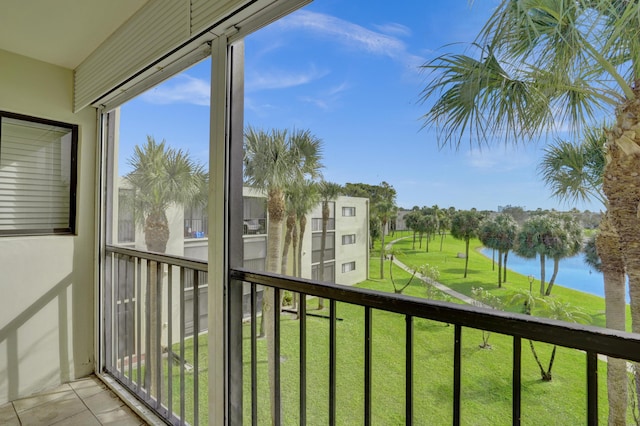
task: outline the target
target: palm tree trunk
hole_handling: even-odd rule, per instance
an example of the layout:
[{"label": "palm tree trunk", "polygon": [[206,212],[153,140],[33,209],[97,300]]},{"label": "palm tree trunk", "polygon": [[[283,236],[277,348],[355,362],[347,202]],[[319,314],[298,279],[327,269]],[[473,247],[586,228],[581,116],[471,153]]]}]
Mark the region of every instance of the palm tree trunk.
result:
[{"label": "palm tree trunk", "polygon": [[413,235],[413,242],[412,249],[415,250],[416,233],[414,230]]},{"label": "palm tree trunk", "polygon": [[492,248],[492,271],[496,270],[495,269],[495,248]]},{"label": "palm tree trunk", "polygon": [[470,242],[469,238],[466,238],[465,240],[466,244],[465,253],[465,261],[464,278],[468,277],[467,276],[468,267],[469,253],[469,246]]},{"label": "palm tree trunk", "polygon": [[[596,239],[596,249],[601,261],[601,268],[604,279],[605,301],[606,327],[624,331],[626,327],[626,305],[625,296],[626,278],[623,261],[620,249],[619,238],[610,221],[608,214],[605,214],[602,219]],[[627,364],[625,360],[608,357],[607,374],[607,383],[609,414],[608,425],[626,425],[628,389]]]},{"label": "palm tree trunk", "polygon": [[442,252],[443,248],[443,244],[444,234],[445,236],[444,232],[440,234],[440,252]]},{"label": "palm tree trunk", "polygon": [[298,247],[299,240],[298,239],[298,234],[297,223],[294,221],[292,233],[292,245],[293,265],[293,269],[292,276],[296,277],[298,276],[297,269],[298,263],[297,259]]},{"label": "palm tree trunk", "polygon": [[[277,273],[281,265],[281,252],[282,231],[285,207],[283,192],[277,189],[273,189],[268,192],[267,207],[269,214],[267,246],[267,271]],[[265,333],[267,341],[268,359],[268,378],[269,383],[272,421],[275,425],[276,412],[275,411],[275,370],[276,362],[280,362],[274,358],[275,342],[274,338],[275,328],[275,315],[280,312],[280,298],[275,299],[275,293],[273,287],[264,287],[263,300],[263,321],[265,325]]]},{"label": "palm tree trunk", "polygon": [[384,264],[385,244],[385,227],[386,223],[382,222],[381,223],[381,238],[380,259],[380,279],[384,279]]},{"label": "palm tree trunk", "polygon": [[509,250],[505,250],[504,254],[503,263],[503,283],[506,283],[507,281],[507,261]]},{"label": "palm tree trunk", "polygon": [[531,350],[535,360],[540,370],[541,376],[541,377],[544,381],[545,378],[545,374],[546,372],[539,359],[533,343],[533,341],[529,340]]},{"label": "palm tree trunk", "polygon": [[298,271],[298,277],[302,277],[302,251],[305,231],[307,222],[306,215],[302,215],[299,219],[299,227],[300,229],[299,234],[300,234],[298,246],[298,268],[297,273]]},{"label": "palm tree trunk", "polygon": [[554,257],[554,267],[553,272],[548,284],[546,291],[545,290],[545,295],[548,296],[550,295],[559,269],[559,264],[560,258],[558,257]]},{"label": "palm tree trunk", "polygon": [[546,374],[546,377],[544,377],[544,380],[549,381],[553,380],[552,379],[552,369],[554,361],[557,348],[556,344],[555,346],[554,344],[548,367]]},{"label": "palm tree trunk", "polygon": [[[640,219],[638,215],[638,202],[640,198],[640,150],[640,137],[635,130],[640,119],[640,104],[637,99],[640,94],[640,88],[635,88],[636,98],[628,101],[616,110],[617,118],[616,125],[608,132],[606,145],[608,162],[605,168],[603,179],[603,189],[608,199],[608,211],[612,223],[619,237],[620,246],[625,267],[629,282],[630,308],[632,323],[632,331],[636,333],[640,332]],[[636,363],[636,391],[640,385],[640,368]],[[640,406],[640,392],[637,392],[638,406]],[[624,151],[621,146],[625,147]]]},{"label": "palm tree trunk", "polygon": [[[147,311],[149,327],[149,343],[150,351],[145,357],[145,382],[149,387],[149,391],[150,395],[157,395],[158,387],[158,377],[157,373],[161,355],[158,349],[160,343],[156,332],[159,328],[161,311],[161,281],[162,277],[158,275],[158,268],[156,262],[149,262],[149,275],[147,285]],[[159,253],[165,253],[169,237],[169,228],[167,216],[164,210],[151,211],[145,221],[144,233],[147,250]]]},{"label": "palm tree trunk", "polygon": [[286,224],[285,239],[283,248],[283,252],[281,262],[281,269],[280,273],[283,275],[287,275],[288,254],[289,250],[292,240],[292,233],[295,226],[296,221],[295,214],[287,214]]},{"label": "palm tree trunk", "polygon": [[540,254],[540,269],[541,273],[540,282],[540,296],[543,297],[545,293],[545,256],[544,254]]},{"label": "palm tree trunk", "polygon": [[502,254],[500,250],[498,252],[498,287],[501,288],[502,286]]}]

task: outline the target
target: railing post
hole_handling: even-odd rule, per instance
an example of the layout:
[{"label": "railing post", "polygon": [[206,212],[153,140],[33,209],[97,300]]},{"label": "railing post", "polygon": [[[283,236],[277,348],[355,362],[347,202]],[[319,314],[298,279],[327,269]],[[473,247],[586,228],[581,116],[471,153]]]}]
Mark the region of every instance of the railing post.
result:
[{"label": "railing post", "polygon": [[512,424],[515,426],[520,425],[521,421],[521,338],[517,336],[514,336],[513,341],[513,350],[512,395]]},{"label": "railing post", "polygon": [[587,362],[587,425],[598,425],[598,384],[597,369],[598,361],[596,353],[590,351],[586,352]]},{"label": "railing post", "polygon": [[329,337],[329,425],[334,426],[336,423],[336,364],[337,360],[336,353],[336,303],[334,299],[330,299],[330,316],[329,320],[330,324]]},{"label": "railing post", "polygon": [[454,399],[453,404],[453,425],[456,426],[460,425],[461,397],[461,333],[462,327],[456,323],[454,333],[454,372],[453,395]]},{"label": "railing post", "polygon": [[371,397],[372,355],[372,312],[370,307],[365,307],[365,323],[364,352],[364,422],[366,426],[370,426],[372,421],[371,416]]},{"label": "railing post", "polygon": [[299,368],[300,380],[300,426],[306,426],[306,410],[307,406],[306,402],[307,390],[306,373],[307,355],[306,332],[307,323],[306,320],[306,294],[300,292],[299,297],[299,316],[300,338],[300,364]]},{"label": "railing post", "polygon": [[405,343],[406,357],[405,361],[406,363],[405,368],[406,372],[405,387],[405,410],[406,424],[408,425],[412,424],[413,418],[413,317],[408,315],[405,317],[406,325],[406,339]]}]

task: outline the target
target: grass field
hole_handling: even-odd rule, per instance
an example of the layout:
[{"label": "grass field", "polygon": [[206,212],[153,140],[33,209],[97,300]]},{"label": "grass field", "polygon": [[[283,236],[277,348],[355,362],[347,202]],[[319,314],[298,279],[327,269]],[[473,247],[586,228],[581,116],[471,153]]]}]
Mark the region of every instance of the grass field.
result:
[{"label": "grass field", "polygon": [[[511,425],[511,403],[512,337],[494,334],[490,336],[491,349],[480,349],[482,339],[481,330],[462,329],[462,425]],[[552,382],[543,382],[526,340],[522,343],[522,425],[573,425],[586,423],[586,362],[584,353],[569,349],[559,348],[555,359]],[[414,425],[446,425],[452,423],[453,379],[453,327],[438,322],[416,319],[414,325]],[[405,387],[405,317],[377,310],[373,312],[373,377],[372,392],[374,425],[405,425],[404,391]],[[464,243],[447,237],[441,253],[438,243],[432,242],[429,253],[412,249],[410,239],[397,242],[398,257],[408,265],[428,264],[438,266],[441,282],[462,293],[470,295],[472,287],[481,287],[506,300],[518,289],[529,289],[528,279],[511,271],[502,289],[497,288],[495,271],[491,271],[491,260],[474,251],[470,254],[468,279],[462,279],[464,260],[457,257],[457,253],[464,252]],[[364,409],[364,308],[352,305],[337,303],[337,344],[337,424],[344,425],[362,424]],[[309,315],[307,322],[307,425],[324,425],[328,423],[329,403],[329,320]],[[283,424],[299,425],[299,322],[287,314],[282,316],[281,329],[282,411]],[[244,328],[244,379],[243,383],[245,423],[250,424],[250,388],[257,386],[259,424],[270,424],[269,395],[267,368],[266,340],[258,339],[258,381],[253,385],[250,379],[250,328],[247,323]],[[591,315],[594,324],[603,325],[604,301],[598,297],[558,286],[553,290],[553,296],[569,301]],[[370,264],[370,278],[358,286],[389,292],[394,291],[388,276],[389,264],[385,265],[385,280],[379,279],[379,257],[373,252]],[[599,362],[599,394],[600,422],[606,425],[606,363]],[[199,338],[201,372],[200,401],[207,401],[206,377],[207,335]],[[403,293],[424,298],[427,293],[426,287],[415,279]],[[548,361],[552,346],[536,342],[536,348],[544,364]],[[394,266],[393,274],[399,285],[409,279],[409,274]],[[200,424],[206,424],[206,408],[200,407]],[[187,387],[193,386],[192,376],[188,378]],[[328,315],[327,309],[312,313]],[[308,300],[308,307],[315,307],[315,301]]]}]

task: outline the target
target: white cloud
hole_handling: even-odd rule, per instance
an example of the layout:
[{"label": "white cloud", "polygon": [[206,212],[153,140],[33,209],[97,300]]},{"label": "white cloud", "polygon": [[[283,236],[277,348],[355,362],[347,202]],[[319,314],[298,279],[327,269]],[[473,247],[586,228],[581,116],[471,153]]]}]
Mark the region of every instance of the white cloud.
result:
[{"label": "white cloud", "polygon": [[247,91],[252,91],[270,89],[279,89],[293,87],[303,85],[326,76],[330,72],[325,70],[318,70],[315,66],[311,66],[308,70],[301,72],[294,73],[280,70],[273,70],[254,72],[247,75],[245,87]]},{"label": "white cloud", "polygon": [[373,25],[377,30],[383,33],[389,34],[393,34],[399,36],[410,36],[411,32],[410,28],[404,25],[397,23],[387,23],[389,24],[377,25]]},{"label": "white cloud", "polygon": [[208,81],[192,77],[186,74],[180,74],[167,82],[143,94],[141,97],[144,101],[154,104],[161,104],[184,103],[205,106],[209,106],[210,102],[210,85]]},{"label": "white cloud", "polygon": [[[288,29],[305,29],[329,37],[333,40],[354,49],[377,55],[386,56],[405,65],[413,67],[425,63],[424,59],[408,52],[406,44],[398,38],[381,32],[373,31],[356,24],[325,14],[301,10],[280,20],[279,24]],[[376,27],[391,34],[409,35],[409,29],[399,24],[389,24]]]}]

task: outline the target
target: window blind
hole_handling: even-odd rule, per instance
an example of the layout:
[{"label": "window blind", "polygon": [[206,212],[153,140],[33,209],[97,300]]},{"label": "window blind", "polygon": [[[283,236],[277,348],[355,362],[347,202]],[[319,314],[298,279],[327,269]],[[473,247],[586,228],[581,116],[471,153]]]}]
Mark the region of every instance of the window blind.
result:
[{"label": "window blind", "polygon": [[75,217],[75,201],[73,195],[75,191],[75,166],[74,162],[76,139],[73,126],[66,127],[48,123],[12,118],[0,115],[0,234],[9,234],[73,232]]}]

